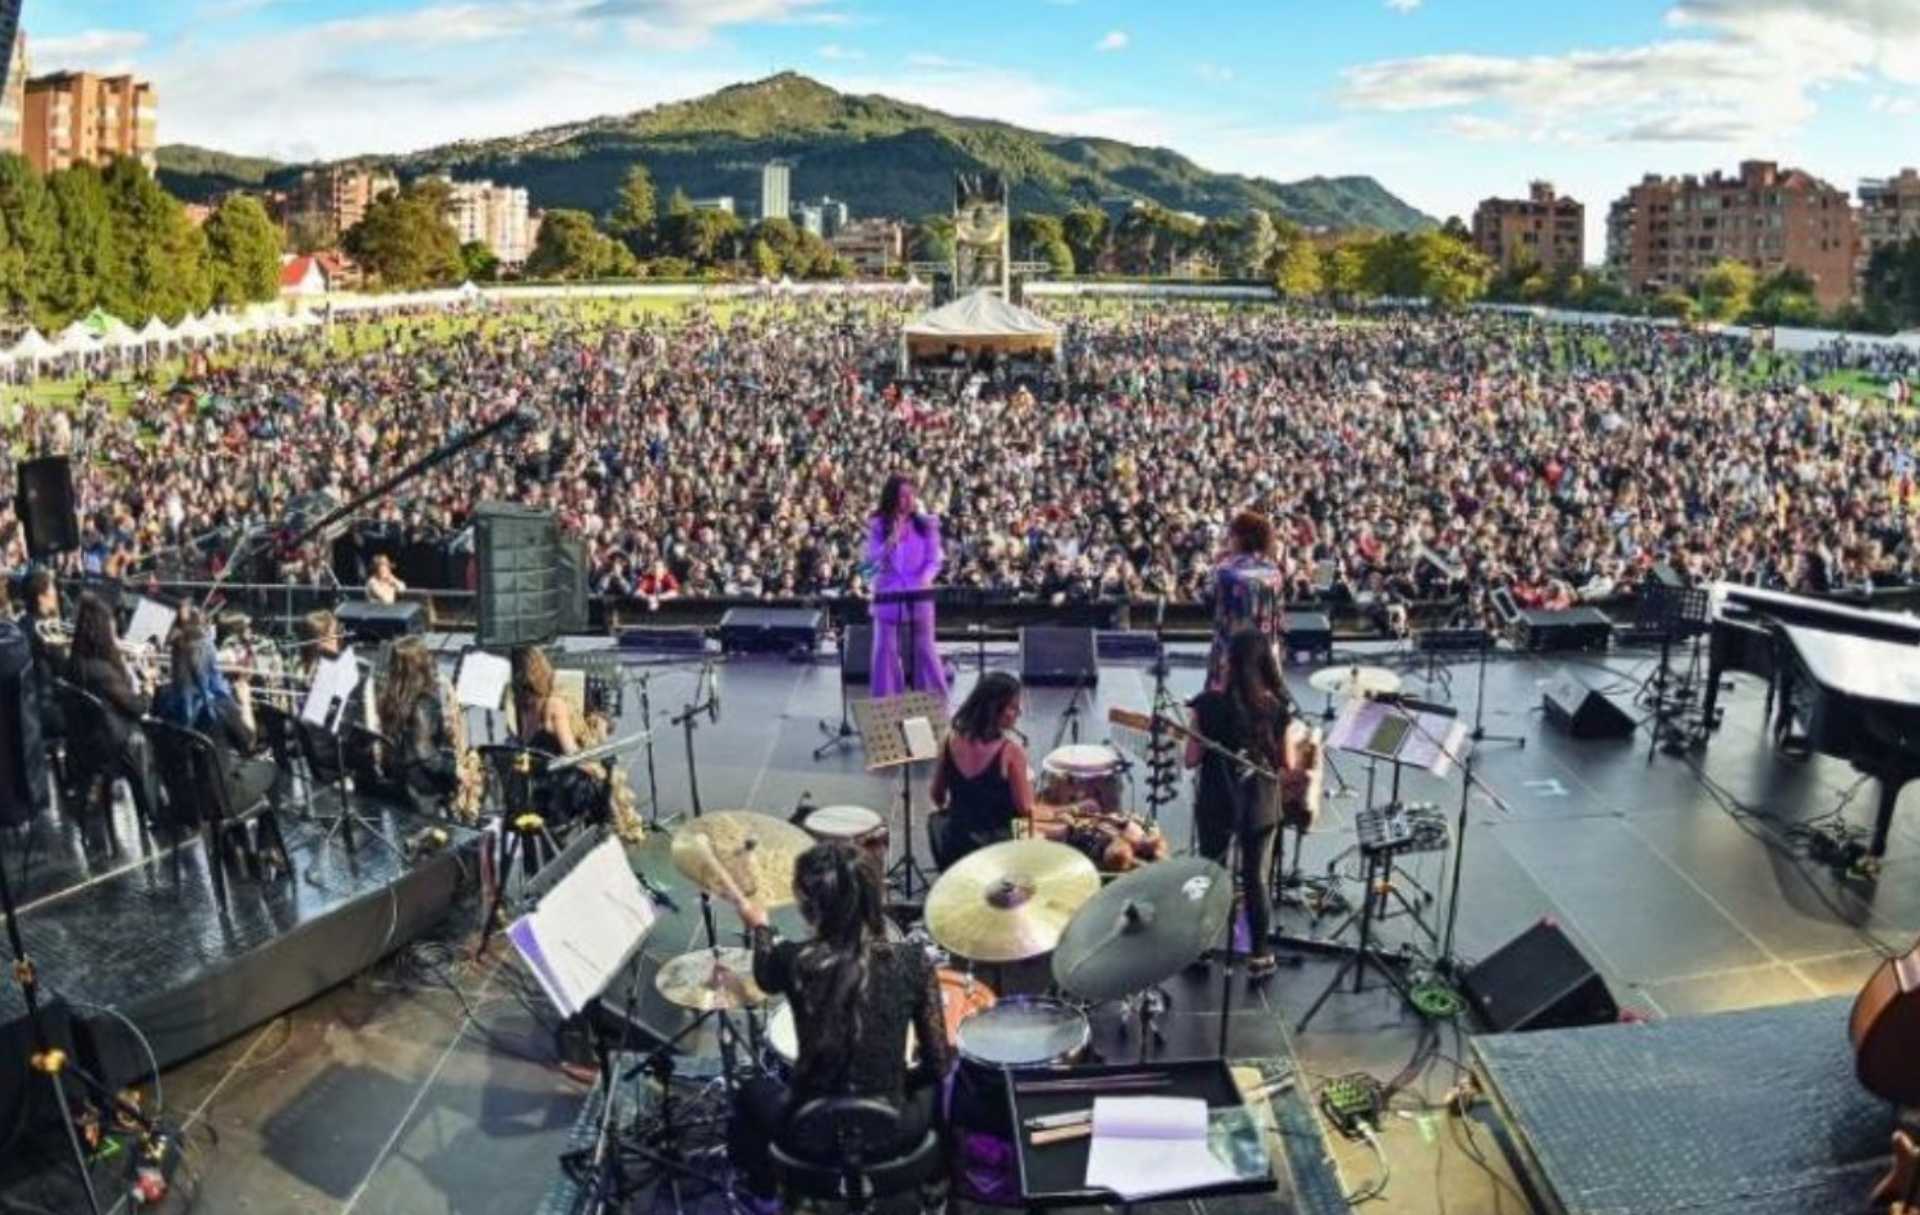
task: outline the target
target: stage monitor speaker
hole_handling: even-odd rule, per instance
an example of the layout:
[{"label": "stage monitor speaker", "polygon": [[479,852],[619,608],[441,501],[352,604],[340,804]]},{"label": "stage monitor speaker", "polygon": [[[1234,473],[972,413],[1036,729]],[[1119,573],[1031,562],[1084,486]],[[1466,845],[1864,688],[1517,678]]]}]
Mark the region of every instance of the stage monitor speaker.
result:
[{"label": "stage monitor speaker", "polygon": [[1556,923],[1544,919],[1461,975],[1463,991],[1491,1030],[1499,1033],[1615,1023],[1620,1011],[1601,976]]},{"label": "stage monitor speaker", "polygon": [[1636,729],[1632,717],[1602,694],[1588,687],[1575,676],[1565,674],[1544,684],[1541,705],[1547,720],[1577,739],[1621,739],[1631,737]]},{"label": "stage monitor speaker", "polygon": [[80,548],[80,531],[70,462],[67,456],[47,456],[18,465],[16,507],[25,533],[29,556],[37,560]]},{"label": "stage monitor speaker", "polygon": [[1094,629],[1035,626],[1021,629],[1019,634],[1022,681],[1031,686],[1071,686],[1098,681],[1098,668]]},{"label": "stage monitor speaker", "polygon": [[588,585],[588,562],[585,541],[577,537],[566,537],[559,540],[556,551],[559,563],[558,577],[559,609],[558,627],[561,632],[573,634],[584,633],[590,629],[590,601]]},{"label": "stage monitor speaker", "polygon": [[350,601],[341,604],[335,613],[342,629],[351,640],[371,645],[408,636],[422,635],[426,630],[426,612],[424,604],[416,600],[406,600],[390,604],[384,604],[367,601]]},{"label": "stage monitor speaker", "polygon": [[482,503],[474,516],[478,581],[476,643],[484,649],[547,644],[558,632],[561,594],[559,584],[560,564],[557,526],[550,512],[500,503]]},{"label": "stage monitor speaker", "polygon": [[844,657],[841,674],[843,683],[864,685],[871,683],[873,634],[873,625],[869,623],[849,623],[844,626]]}]

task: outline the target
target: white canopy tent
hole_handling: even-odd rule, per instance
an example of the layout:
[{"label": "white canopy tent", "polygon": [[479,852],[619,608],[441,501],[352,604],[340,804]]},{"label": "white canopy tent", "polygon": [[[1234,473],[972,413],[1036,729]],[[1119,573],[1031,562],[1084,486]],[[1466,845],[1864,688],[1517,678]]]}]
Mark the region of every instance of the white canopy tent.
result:
[{"label": "white canopy tent", "polygon": [[214,335],[205,317],[188,315],[173,332],[176,340],[189,343],[202,342]]},{"label": "white canopy tent", "polygon": [[58,353],[57,347],[31,326],[10,349],[7,354],[15,361],[35,364]]},{"label": "white canopy tent", "polygon": [[1010,303],[990,289],[980,289],[922,315],[902,329],[902,370],[914,362],[951,363],[957,353],[971,358],[987,352],[1058,358],[1061,328],[1025,308]]},{"label": "white canopy tent", "polygon": [[176,332],[155,314],[137,334],[141,344],[157,346],[163,349],[172,344],[176,339]]}]

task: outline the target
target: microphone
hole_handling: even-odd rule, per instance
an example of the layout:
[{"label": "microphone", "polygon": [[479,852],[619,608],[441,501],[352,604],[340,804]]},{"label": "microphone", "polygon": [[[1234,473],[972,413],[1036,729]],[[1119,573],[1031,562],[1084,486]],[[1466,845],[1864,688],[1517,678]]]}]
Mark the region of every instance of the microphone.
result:
[{"label": "microphone", "polygon": [[710,723],[717,723],[720,710],[720,695],[718,684],[717,675],[710,673],[710,692],[708,704]]},{"label": "microphone", "polygon": [[1156,604],[1154,622],[1156,630],[1163,627],[1166,604],[1166,595],[1163,593],[1156,598]]},{"label": "microphone", "polygon": [[636,871],[635,875],[640,885],[654,903],[677,915],[680,910],[678,904],[664,888],[658,886],[643,873]]}]

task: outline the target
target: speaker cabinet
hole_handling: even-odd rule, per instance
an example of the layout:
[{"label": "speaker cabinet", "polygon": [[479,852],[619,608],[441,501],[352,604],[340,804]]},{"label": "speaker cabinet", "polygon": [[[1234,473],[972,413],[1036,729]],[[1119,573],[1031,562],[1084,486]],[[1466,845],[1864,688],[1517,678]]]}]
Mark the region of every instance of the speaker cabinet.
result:
[{"label": "speaker cabinet", "polygon": [[560,563],[557,526],[551,513],[501,503],[483,503],[475,513],[475,542],[478,577],[476,641],[483,649],[546,644],[557,635],[560,607]]},{"label": "speaker cabinet", "polygon": [[1627,713],[1603,695],[1588,687],[1575,676],[1564,674],[1544,685],[1542,704],[1546,720],[1577,739],[1623,739],[1633,736],[1636,724]]},{"label": "speaker cabinet", "polygon": [[1021,677],[1024,683],[1034,686],[1072,686],[1098,682],[1098,668],[1094,630],[1090,628],[1036,627],[1021,628],[1019,636],[1020,646]]},{"label": "speaker cabinet", "polygon": [[422,635],[426,630],[426,613],[424,605],[415,599],[388,604],[365,601],[353,601],[342,603],[335,613],[345,635],[354,641],[373,645],[407,636]]},{"label": "speaker cabinet", "polygon": [[585,540],[575,537],[566,537],[559,540],[555,549],[558,562],[557,590],[559,595],[558,628],[562,633],[576,634],[588,632],[591,626],[588,563]]},{"label": "speaker cabinet", "polygon": [[80,548],[80,535],[70,462],[67,456],[49,456],[25,462],[18,466],[16,507],[25,531],[29,555],[37,560]]},{"label": "speaker cabinet", "polygon": [[873,635],[873,625],[869,623],[849,623],[844,626],[844,652],[841,676],[843,684],[864,684],[871,683]]},{"label": "speaker cabinet", "polygon": [[1492,1031],[1506,1032],[1603,1024],[1618,1021],[1619,1010],[1602,977],[1555,922],[1543,919],[1462,975],[1462,989]]}]

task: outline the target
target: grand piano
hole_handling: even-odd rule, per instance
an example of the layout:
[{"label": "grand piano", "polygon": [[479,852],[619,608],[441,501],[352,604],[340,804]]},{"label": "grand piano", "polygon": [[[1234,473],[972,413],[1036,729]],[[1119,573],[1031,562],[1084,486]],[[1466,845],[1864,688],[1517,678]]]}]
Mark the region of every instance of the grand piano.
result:
[{"label": "grand piano", "polygon": [[1722,673],[1737,670],[1766,677],[1773,736],[1777,741],[1798,725],[1811,749],[1846,760],[1879,783],[1879,799],[1871,846],[1872,856],[1884,856],[1898,794],[1908,781],[1920,776],[1920,620],[1908,615],[1865,610],[1823,600],[1722,583],[1711,588],[1713,611],[1704,720],[1713,724]]}]

